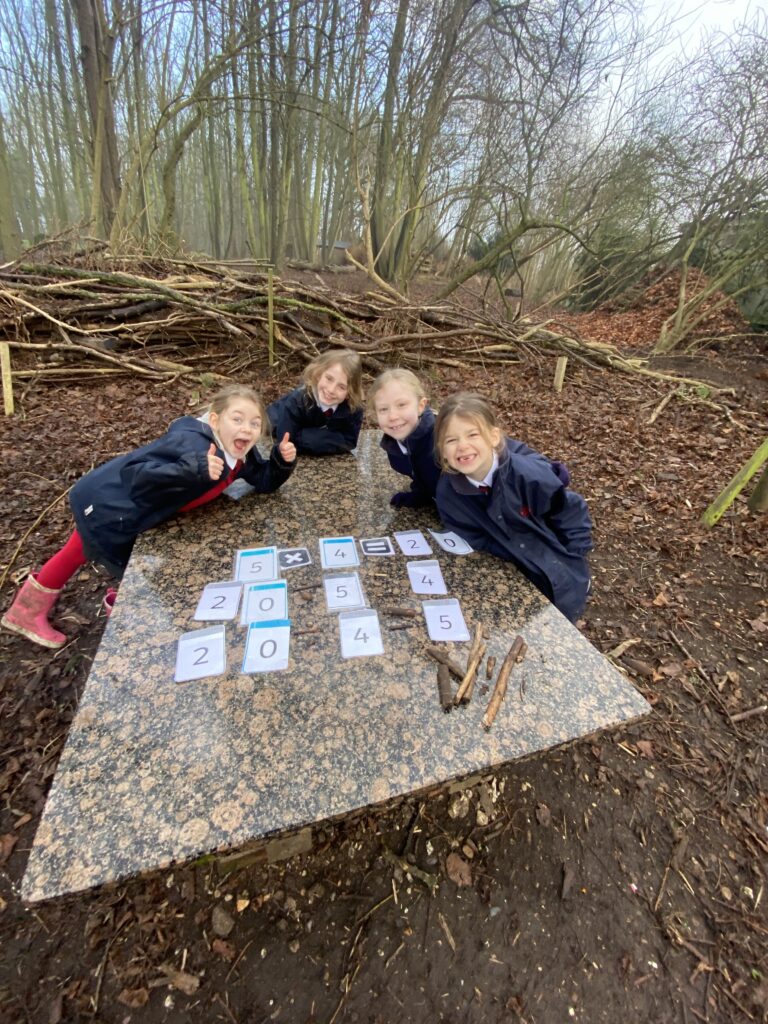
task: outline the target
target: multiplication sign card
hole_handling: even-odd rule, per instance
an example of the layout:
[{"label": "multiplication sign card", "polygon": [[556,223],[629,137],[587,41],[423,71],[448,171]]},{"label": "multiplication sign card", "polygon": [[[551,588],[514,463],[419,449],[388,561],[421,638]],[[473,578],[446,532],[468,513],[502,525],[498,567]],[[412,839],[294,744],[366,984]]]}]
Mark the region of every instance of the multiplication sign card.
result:
[{"label": "multiplication sign card", "polygon": [[320,538],[319,542],[322,567],[327,569],[338,568],[349,568],[360,564],[354,538],[350,536],[338,538]]},{"label": "multiplication sign card", "polygon": [[341,612],[339,617],[340,640],[342,657],[347,658],[380,655],[384,653],[377,611],[366,608],[361,610]]},{"label": "multiplication sign card", "polygon": [[229,581],[209,584],[204,588],[194,615],[194,619],[199,621],[226,620],[232,619],[236,616],[239,604],[242,587],[240,582]]},{"label": "multiplication sign card", "polygon": [[449,553],[456,554],[467,554],[472,553],[474,549],[469,545],[467,541],[452,531],[444,532],[437,532],[430,529],[429,532],[442,549]]},{"label": "multiplication sign card", "polygon": [[287,618],[287,584],[284,580],[269,583],[246,586],[240,620],[241,625],[246,625],[258,621],[282,620]]},{"label": "multiplication sign card", "polygon": [[407,555],[432,555],[432,550],[423,534],[417,530],[412,531],[395,532],[394,536],[402,552]]},{"label": "multiplication sign card", "polygon": [[225,625],[221,624],[210,627],[185,633],[179,638],[174,679],[178,683],[226,673]]},{"label": "multiplication sign card", "polygon": [[447,594],[447,588],[443,578],[438,560],[420,560],[418,561],[408,562],[406,566],[412,590],[417,594]]},{"label": "multiplication sign card", "polygon": [[278,620],[277,621],[253,622],[248,626],[245,653],[241,672],[249,674],[279,671],[288,669],[290,640],[290,620]]},{"label": "multiplication sign card", "polygon": [[242,582],[253,583],[272,581],[277,579],[277,560],[275,547],[254,549],[241,549],[236,552],[235,559],[234,579]]},{"label": "multiplication sign card", "polygon": [[425,618],[430,639],[437,641],[468,641],[470,637],[458,600],[454,599],[444,599],[446,600],[426,601],[422,602]]},{"label": "multiplication sign card", "polygon": [[336,574],[325,577],[323,581],[328,611],[344,609],[360,608],[365,606],[365,600],[361,583],[357,572],[348,574]]}]

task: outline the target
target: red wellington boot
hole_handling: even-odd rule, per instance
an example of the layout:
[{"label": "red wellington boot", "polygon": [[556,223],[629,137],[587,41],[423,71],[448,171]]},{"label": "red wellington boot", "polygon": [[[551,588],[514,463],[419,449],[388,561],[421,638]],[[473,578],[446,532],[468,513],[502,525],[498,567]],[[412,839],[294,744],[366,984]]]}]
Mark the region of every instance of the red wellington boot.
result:
[{"label": "red wellington boot", "polygon": [[0,621],[3,627],[21,635],[44,647],[56,649],[64,645],[68,638],[53,628],[48,621],[48,616],[60,593],[60,590],[52,590],[39,585],[34,574],[29,576],[17,594],[14,602]]}]

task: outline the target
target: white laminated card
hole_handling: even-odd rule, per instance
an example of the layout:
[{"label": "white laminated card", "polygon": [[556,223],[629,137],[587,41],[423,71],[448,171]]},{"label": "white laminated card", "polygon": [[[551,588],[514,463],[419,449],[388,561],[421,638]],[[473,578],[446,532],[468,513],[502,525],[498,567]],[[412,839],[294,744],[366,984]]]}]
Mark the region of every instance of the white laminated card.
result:
[{"label": "white laminated card", "polygon": [[449,553],[460,555],[472,553],[474,549],[469,545],[467,541],[452,531],[444,532],[439,532],[429,529],[429,532],[442,549]]},{"label": "white laminated card", "polygon": [[185,633],[178,640],[174,681],[179,682],[189,681],[226,673],[226,659],[225,626],[220,624],[215,626]]},{"label": "white laminated card", "polygon": [[342,657],[347,658],[381,655],[384,651],[377,611],[366,608],[361,610],[349,611],[340,613],[339,618],[340,641]]},{"label": "white laminated card", "polygon": [[283,580],[262,584],[254,584],[245,588],[240,619],[240,624],[245,625],[259,621],[282,620],[288,618],[287,595],[287,583]]},{"label": "white laminated card", "polygon": [[423,534],[417,530],[412,531],[395,532],[394,536],[402,552],[407,555],[411,556],[428,555],[432,555],[432,550]]},{"label": "white laminated card", "polygon": [[248,626],[245,653],[241,672],[248,674],[282,671],[288,668],[290,641],[290,620],[253,622]]},{"label": "white laminated card", "polygon": [[194,614],[194,619],[200,621],[229,620],[234,618],[237,614],[242,588],[241,582],[227,581],[207,584],[203,591]]},{"label": "white laminated card", "polygon": [[433,641],[468,641],[470,637],[458,600],[454,599],[444,599],[446,600],[426,601],[422,603],[429,636]]},{"label": "white laminated card", "polygon": [[268,548],[242,549],[237,551],[235,557],[234,579],[248,583],[258,583],[272,581],[277,579],[277,560],[275,547],[266,547]]},{"label": "white laminated card", "polygon": [[360,608],[365,606],[365,597],[358,573],[350,573],[346,574],[335,574],[324,577],[323,583],[328,611]]},{"label": "white laminated card", "polygon": [[406,566],[412,590],[417,594],[429,594],[434,595],[447,594],[447,589],[438,560],[420,560],[418,561],[408,562]]},{"label": "white laminated card", "polygon": [[337,538],[320,538],[319,543],[322,567],[326,569],[339,568],[350,568],[360,564],[354,538],[350,536]]}]

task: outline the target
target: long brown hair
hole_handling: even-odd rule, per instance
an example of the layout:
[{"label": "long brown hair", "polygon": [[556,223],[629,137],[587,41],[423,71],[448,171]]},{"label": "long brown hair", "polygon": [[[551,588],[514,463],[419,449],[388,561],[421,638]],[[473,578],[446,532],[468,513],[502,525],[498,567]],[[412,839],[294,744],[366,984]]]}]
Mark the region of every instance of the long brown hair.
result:
[{"label": "long brown hair", "polygon": [[364,401],[362,381],[362,363],[359,354],[349,349],[333,349],[324,353],[307,365],[304,371],[303,378],[310,392],[315,388],[320,377],[327,369],[338,364],[347,376],[348,386],[346,400],[353,411],[361,407]]}]

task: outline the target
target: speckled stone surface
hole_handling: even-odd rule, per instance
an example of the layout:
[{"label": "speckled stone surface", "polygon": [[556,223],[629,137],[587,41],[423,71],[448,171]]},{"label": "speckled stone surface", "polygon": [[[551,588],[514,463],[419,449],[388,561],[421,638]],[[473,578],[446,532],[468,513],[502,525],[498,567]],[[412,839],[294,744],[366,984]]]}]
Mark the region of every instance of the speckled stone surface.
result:
[{"label": "speckled stone surface", "polygon": [[[390,470],[375,432],[364,431],[356,455],[301,460],[291,480],[273,496],[251,495],[236,503],[226,498],[145,534],[137,543],[72,726],[37,834],[21,891],[32,902],[87,888],[349,812],[529,754],[648,713],[648,704],[604,657],[511,566],[485,555],[453,556],[442,551],[426,531],[440,526],[434,512],[391,509],[387,500],[404,481]],[[435,662],[423,652],[430,643],[422,616],[411,629],[388,630],[396,620],[381,614],[384,656],[341,660],[337,618],[326,610],[323,588],[296,590],[322,578],[317,538],[350,535],[357,539],[421,528],[440,563],[450,596],[459,598],[469,627],[479,617],[491,633],[487,652],[501,661],[518,632],[529,645],[524,663],[515,670],[506,699],[490,733],[480,725],[490,693],[482,694],[484,663],[471,706],[445,714],[439,705]],[[289,670],[265,675],[240,675],[246,629],[227,622],[228,674],[181,684],[173,682],[177,643],[181,633],[210,624],[191,619],[205,583],[231,578],[235,549],[263,545],[310,548],[314,564],[286,572],[292,633]],[[361,559],[360,576],[370,606],[420,605],[409,585],[404,554]],[[469,643],[442,645],[464,663]],[[519,695],[519,675],[525,675],[525,698]]]}]

